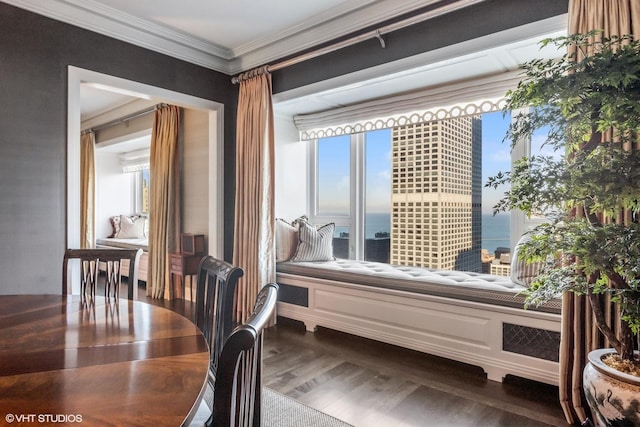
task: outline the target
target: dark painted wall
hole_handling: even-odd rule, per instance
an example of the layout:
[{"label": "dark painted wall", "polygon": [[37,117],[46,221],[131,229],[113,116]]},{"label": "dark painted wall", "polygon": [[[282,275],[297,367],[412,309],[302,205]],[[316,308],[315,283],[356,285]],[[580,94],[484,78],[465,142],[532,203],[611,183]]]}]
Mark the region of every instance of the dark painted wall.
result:
[{"label": "dark painted wall", "polygon": [[[225,258],[232,254],[233,210],[235,171],[235,122],[237,103],[237,87],[232,85],[228,76],[28,12],[0,2],[0,180],[0,293],[60,292],[62,254],[66,245],[66,154],[67,66],[71,65],[220,102],[225,105]],[[327,55],[273,72],[273,89],[276,93],[477,37],[567,12],[568,0],[488,0],[475,6],[385,35],[387,49],[382,49],[376,39],[369,40]]]},{"label": "dark painted wall", "polygon": [[[377,39],[373,38],[335,52],[272,72],[273,93],[279,93],[316,82],[390,62],[406,57],[426,52],[483,36],[493,33],[566,13],[568,9],[568,0],[488,0],[478,4],[423,22],[383,35],[386,45],[384,50]],[[372,31],[383,26],[382,24],[366,30]],[[450,0],[444,0],[439,3],[450,3]]]},{"label": "dark painted wall", "polygon": [[[0,2],[0,294],[21,293],[61,292],[61,265],[66,242],[66,173],[67,67],[71,65],[219,102],[225,104],[225,229],[232,233],[234,178],[234,148],[237,87],[232,85],[229,76],[16,8]],[[225,244],[225,252],[230,254],[231,238]]]}]

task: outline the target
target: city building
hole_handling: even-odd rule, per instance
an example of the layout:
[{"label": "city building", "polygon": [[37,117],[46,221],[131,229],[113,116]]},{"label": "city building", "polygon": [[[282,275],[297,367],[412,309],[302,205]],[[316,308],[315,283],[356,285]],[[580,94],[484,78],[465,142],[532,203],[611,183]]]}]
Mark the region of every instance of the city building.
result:
[{"label": "city building", "polygon": [[394,128],[392,132],[392,178],[391,263],[405,265],[454,270],[481,271],[481,209],[482,187],[481,178],[482,144],[481,121],[479,117],[466,116],[449,119],[407,125]]}]

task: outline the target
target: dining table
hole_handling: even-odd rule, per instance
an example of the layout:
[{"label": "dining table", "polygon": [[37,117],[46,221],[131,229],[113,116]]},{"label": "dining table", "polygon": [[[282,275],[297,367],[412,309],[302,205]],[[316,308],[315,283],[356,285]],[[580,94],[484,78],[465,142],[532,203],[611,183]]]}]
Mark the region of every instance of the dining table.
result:
[{"label": "dining table", "polygon": [[1,295],[0,300],[0,425],[173,426],[188,425],[198,408],[205,391],[209,362],[209,348],[201,332],[190,320],[171,310],[144,302],[104,297],[88,297],[77,295]]}]

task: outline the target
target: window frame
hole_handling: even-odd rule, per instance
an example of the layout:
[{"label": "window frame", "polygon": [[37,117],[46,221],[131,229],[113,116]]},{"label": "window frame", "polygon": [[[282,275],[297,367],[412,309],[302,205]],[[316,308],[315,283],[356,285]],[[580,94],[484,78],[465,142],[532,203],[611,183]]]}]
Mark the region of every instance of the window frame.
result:
[{"label": "window frame", "polygon": [[360,245],[355,243],[364,238],[365,232],[365,202],[364,198],[365,172],[365,159],[364,155],[365,139],[365,133],[349,134],[350,148],[350,191],[351,197],[348,215],[320,215],[318,183],[318,142],[320,138],[311,141],[308,159],[308,167],[310,172],[309,189],[309,201],[308,212],[310,212],[310,222],[319,224],[335,223],[336,227],[349,227],[349,259],[364,259],[364,243]]},{"label": "window frame", "polygon": [[[364,260],[365,256],[366,182],[366,164],[365,160],[366,134],[369,130],[361,132],[350,134],[350,183],[351,199],[349,215],[341,216],[319,214],[318,173],[318,141],[324,138],[317,138],[310,140],[310,148],[308,152],[309,188],[308,209],[310,221],[315,224],[335,223],[336,227],[345,226],[349,228],[349,259]],[[544,222],[544,219],[527,217],[522,211],[514,210],[510,212],[510,246],[513,251],[520,237],[529,229]],[[511,150],[511,162],[512,168],[515,160],[531,154],[531,140],[518,141]],[[510,112],[512,122],[520,111],[527,113],[528,109],[522,109]],[[374,131],[378,129],[370,129]]]},{"label": "window frame", "polygon": [[151,169],[147,168],[136,171],[132,180],[133,189],[132,193],[133,199],[133,205],[135,213],[141,215],[149,217],[149,212],[142,209],[144,205],[143,200],[143,174],[145,170],[149,170],[149,187],[150,185],[150,170]]},{"label": "window frame", "polygon": [[[529,218],[522,210],[511,210],[510,227],[510,240],[512,252],[523,234],[537,226],[546,222],[544,218]],[[520,140],[515,143],[511,150],[511,166],[513,172],[513,166],[515,162],[523,157],[529,157],[532,153],[532,139]],[[530,108],[527,107],[511,111],[511,118],[512,124],[519,113],[527,114]]]}]

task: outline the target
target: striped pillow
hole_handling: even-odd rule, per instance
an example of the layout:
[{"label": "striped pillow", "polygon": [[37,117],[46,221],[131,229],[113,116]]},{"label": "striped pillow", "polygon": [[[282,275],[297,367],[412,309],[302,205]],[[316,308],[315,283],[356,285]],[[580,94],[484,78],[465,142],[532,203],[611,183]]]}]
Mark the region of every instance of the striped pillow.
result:
[{"label": "striped pillow", "polygon": [[511,269],[510,278],[513,282],[522,286],[529,287],[539,272],[540,266],[541,268],[540,262],[533,262],[529,263],[525,260],[519,258],[518,249],[521,244],[526,241],[532,239],[527,235],[523,235],[516,245],[511,262]]},{"label": "striped pillow", "polygon": [[298,245],[298,228],[297,223],[291,224],[282,219],[277,218],[276,221],[276,262],[288,261],[295,253]]},{"label": "striped pillow", "polygon": [[291,259],[291,261],[325,261],[334,260],[333,251],[333,236],[335,227],[335,223],[330,223],[317,228],[305,221],[299,221],[299,240],[295,255]]}]

